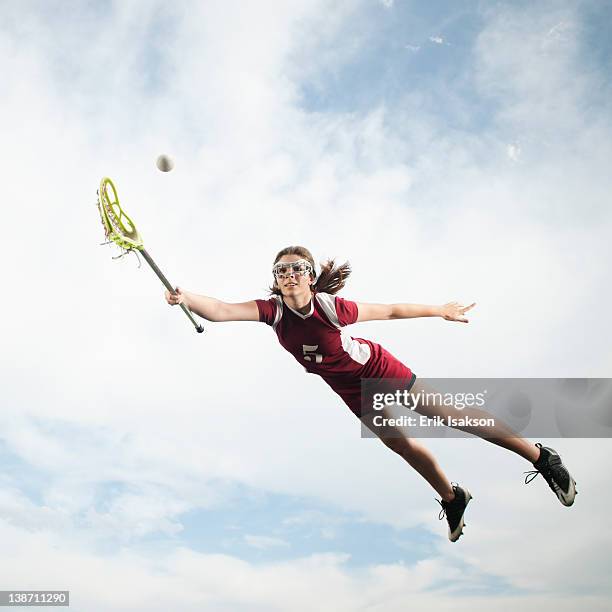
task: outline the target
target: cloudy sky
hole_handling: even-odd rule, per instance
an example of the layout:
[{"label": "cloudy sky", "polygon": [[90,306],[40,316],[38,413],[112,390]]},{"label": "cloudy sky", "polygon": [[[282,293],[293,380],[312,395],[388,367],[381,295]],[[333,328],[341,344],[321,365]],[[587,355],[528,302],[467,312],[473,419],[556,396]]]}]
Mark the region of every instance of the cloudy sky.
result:
[{"label": "cloudy sky", "polygon": [[[146,266],[105,246],[94,200],[101,177],[112,177],[151,254],[175,284],[231,302],[265,297],[274,253],[288,244],[305,244],[316,256],[351,260],[355,272],[342,296],[364,302],[477,301],[469,326],[428,319],[359,324],[353,333],[379,342],[424,377],[609,377],[612,370],[610,305],[612,120],[610,71],[612,10],[605,3],[581,1],[512,2],[373,0],[45,2],[6,0],[0,3],[0,116],[3,273],[0,438],[0,589],[70,589],[72,609],[89,611],[396,611],[408,609],[463,610],[609,610],[612,605],[609,440],[541,440],[558,448],[577,479],[580,494],[573,508],[562,508],[541,479],[523,485],[524,460],[479,440],[438,439],[427,442],[452,480],[468,485],[474,496],[464,538],[450,545],[430,486],[377,440],[360,438],[359,422],[321,380],[309,375],[279,347],[271,329],[256,323],[209,323],[201,337],[163,299],[161,285]],[[166,175],[153,162],[162,151],[173,155],[177,167]]]}]

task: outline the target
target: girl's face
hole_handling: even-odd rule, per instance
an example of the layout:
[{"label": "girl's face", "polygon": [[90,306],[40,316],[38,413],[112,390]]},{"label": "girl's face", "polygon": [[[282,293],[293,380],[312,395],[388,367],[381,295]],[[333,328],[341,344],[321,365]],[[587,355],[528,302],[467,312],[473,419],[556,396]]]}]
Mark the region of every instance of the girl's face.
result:
[{"label": "girl's face", "polygon": [[274,266],[273,271],[276,283],[283,296],[295,296],[306,293],[310,294],[310,287],[313,283],[312,271],[311,264],[306,260],[298,255],[283,255]]}]

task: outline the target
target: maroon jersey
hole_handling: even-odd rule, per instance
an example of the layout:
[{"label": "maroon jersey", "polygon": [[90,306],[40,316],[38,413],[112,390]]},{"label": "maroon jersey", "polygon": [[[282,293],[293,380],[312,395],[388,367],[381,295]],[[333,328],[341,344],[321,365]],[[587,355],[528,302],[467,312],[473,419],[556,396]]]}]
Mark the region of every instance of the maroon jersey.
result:
[{"label": "maroon jersey", "polygon": [[325,293],[315,293],[311,300],[309,313],[303,314],[286,305],[281,296],[275,295],[268,300],[256,300],[259,312],[259,320],[273,327],[280,343],[308,372],[320,375],[357,415],[361,415],[361,378],[391,378],[406,379],[410,387],[415,378],[411,370],[378,344],[365,339],[350,336],[344,327],[356,322],[359,308],[355,302]]}]

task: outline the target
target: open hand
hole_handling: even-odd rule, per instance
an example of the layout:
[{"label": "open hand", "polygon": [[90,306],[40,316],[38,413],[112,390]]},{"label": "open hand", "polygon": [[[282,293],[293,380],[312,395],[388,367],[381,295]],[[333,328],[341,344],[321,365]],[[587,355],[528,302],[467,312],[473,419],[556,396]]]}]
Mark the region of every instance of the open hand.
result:
[{"label": "open hand", "polygon": [[474,307],[476,304],[475,302],[468,306],[464,306],[456,302],[451,302],[446,304],[441,307],[441,315],[444,319],[448,321],[452,321],[463,322],[468,323],[468,319],[465,317],[465,313]]}]

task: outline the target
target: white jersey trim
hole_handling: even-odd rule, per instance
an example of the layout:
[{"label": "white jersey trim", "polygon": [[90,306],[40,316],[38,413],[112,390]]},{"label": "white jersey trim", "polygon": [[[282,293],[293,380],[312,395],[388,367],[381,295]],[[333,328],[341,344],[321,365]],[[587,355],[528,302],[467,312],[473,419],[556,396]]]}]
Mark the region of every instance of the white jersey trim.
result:
[{"label": "white jersey trim", "polygon": [[272,327],[275,332],[277,326],[280,321],[282,317],[283,311],[283,301],[281,297],[277,295],[272,296],[276,302],[275,316]]},{"label": "white jersey trim", "polygon": [[310,309],[308,313],[304,314],[300,313],[300,312],[294,309],[287,304],[286,305],[292,312],[301,318],[304,319],[308,318],[313,314],[314,310],[314,304],[311,298],[310,305]]},{"label": "white jersey trim", "polygon": [[340,329],[341,328],[337,314],[335,304],[335,296],[325,293],[316,293],[315,295],[318,302],[327,317],[333,325]]},{"label": "white jersey trim", "polygon": [[340,332],[343,350],[348,354],[353,361],[363,365],[370,359],[371,353],[370,346],[365,343],[360,343],[349,335],[345,328],[340,325],[335,305],[335,296],[325,293],[316,293],[316,297],[319,304],[330,321]]}]

